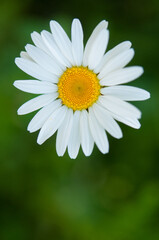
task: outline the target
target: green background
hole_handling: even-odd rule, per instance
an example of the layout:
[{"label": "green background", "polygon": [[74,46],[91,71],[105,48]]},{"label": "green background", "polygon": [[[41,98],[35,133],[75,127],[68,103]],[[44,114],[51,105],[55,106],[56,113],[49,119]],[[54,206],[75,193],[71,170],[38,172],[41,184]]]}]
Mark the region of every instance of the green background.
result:
[{"label": "green background", "polygon": [[[159,0],[148,1],[144,0],[101,0],[75,1],[71,0],[65,1],[58,0],[52,1],[44,1],[0,0],[0,100],[1,104],[0,129],[0,240],[53,240],[142,240],[159,240],[159,150],[158,146],[159,138],[159,114],[158,110],[159,88],[159,46]],[[74,17],[80,18],[84,29],[85,42],[98,22],[104,19],[109,20],[110,40],[108,49],[125,40],[130,40],[133,44],[136,54],[130,65],[142,65],[146,71],[140,79],[133,81],[132,85],[141,87],[151,92],[151,100],[134,104],[142,110],[141,129],[135,130],[121,124],[124,136],[120,141],[109,136],[110,148],[109,154],[103,155],[95,148],[92,155],[86,159],[81,150],[77,160],[70,160],[67,153],[61,159],[56,155],[55,144],[55,136],[51,138],[41,146],[36,143],[37,133],[29,134],[26,129],[29,122],[34,113],[23,116],[16,115],[17,108],[26,101],[32,98],[31,94],[24,93],[13,87],[14,80],[25,79],[29,77],[15,66],[14,60],[27,43],[31,43],[30,33],[34,31],[49,30],[49,20],[54,19],[60,22],[70,36],[70,23]]]}]

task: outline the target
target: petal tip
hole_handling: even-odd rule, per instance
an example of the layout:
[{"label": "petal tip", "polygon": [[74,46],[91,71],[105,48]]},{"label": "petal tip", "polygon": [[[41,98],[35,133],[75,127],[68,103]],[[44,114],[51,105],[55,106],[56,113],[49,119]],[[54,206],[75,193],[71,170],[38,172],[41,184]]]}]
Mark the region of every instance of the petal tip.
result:
[{"label": "petal tip", "polygon": [[35,31],[34,30],[31,34],[31,36],[39,33]]},{"label": "petal tip", "polygon": [[72,23],[79,22],[81,21],[77,18],[74,18],[72,22]]},{"label": "petal tip", "polygon": [[13,86],[17,88],[17,81],[14,81]]},{"label": "petal tip", "polygon": [[144,69],[141,65],[140,67],[141,75],[144,73]]},{"label": "petal tip", "polygon": [[19,115],[23,115],[23,112],[22,114],[20,107],[17,111],[18,116]]},{"label": "petal tip", "polygon": [[26,44],[25,48],[27,52],[32,46],[31,44]]},{"label": "petal tip", "polygon": [[150,92],[146,91],[147,93],[147,98],[145,99],[150,99],[151,97],[151,96]]},{"label": "petal tip", "polygon": [[134,56],[135,52],[134,48],[130,48],[130,50],[133,56]]},{"label": "petal tip", "polygon": [[132,45],[131,41],[128,40],[123,43],[127,44],[127,45],[130,49]]},{"label": "petal tip", "polygon": [[44,144],[43,143],[42,139],[38,137],[37,139],[37,143],[40,145]]},{"label": "petal tip", "polygon": [[123,133],[121,132],[122,133],[115,137],[118,139],[121,139],[123,137]]},{"label": "petal tip", "polygon": [[15,64],[17,65],[19,63],[20,57],[16,57],[15,60]]},{"label": "petal tip", "polygon": [[102,20],[101,23],[103,23],[105,26],[106,29],[108,26],[108,21],[104,20]]},{"label": "petal tip", "polygon": [[151,98],[151,96],[150,92],[146,91],[146,90],[143,91],[145,92],[143,100],[147,100]]},{"label": "petal tip", "polygon": [[27,127],[27,131],[31,133],[32,133],[30,125],[30,123]]}]

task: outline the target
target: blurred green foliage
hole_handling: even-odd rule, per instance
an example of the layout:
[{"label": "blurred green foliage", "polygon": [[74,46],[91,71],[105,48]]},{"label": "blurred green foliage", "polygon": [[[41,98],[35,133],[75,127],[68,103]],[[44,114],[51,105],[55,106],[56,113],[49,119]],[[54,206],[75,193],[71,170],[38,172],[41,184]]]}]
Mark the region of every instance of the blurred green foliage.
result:
[{"label": "blurred green foliage", "polygon": [[[37,0],[33,1],[9,0],[0,0],[0,52],[1,56],[0,61],[0,99],[1,103],[0,134],[1,157],[0,162],[0,240],[53,240],[106,240],[159,240],[159,234],[159,129],[158,125],[159,121],[158,103],[159,97],[158,45],[159,39],[159,0],[150,1],[144,0],[108,0],[88,1]],[[92,156],[86,159],[81,150],[77,160],[70,160],[67,154],[62,158],[57,157],[55,147],[55,135],[40,147],[36,144],[37,133],[29,134],[26,130],[27,125],[33,114],[22,116],[17,116],[16,111],[21,104],[32,97],[30,94],[20,92],[12,86],[15,79],[25,79],[29,77],[15,66],[14,60],[27,43],[31,43],[30,33],[35,30],[39,32],[44,29],[49,29],[49,21],[53,19],[58,20],[69,34],[71,21],[75,17],[79,17],[83,25],[85,36],[85,42],[93,29],[100,20],[105,19],[109,20],[110,38],[109,49],[124,40],[131,40],[137,53],[131,64],[144,66],[145,72],[143,76],[131,84],[151,91],[151,99],[145,102],[135,103],[144,112],[141,121],[142,126],[140,130],[135,130],[121,124],[124,135],[123,139],[117,140],[109,136],[110,146],[110,153],[104,156],[95,148]]]}]

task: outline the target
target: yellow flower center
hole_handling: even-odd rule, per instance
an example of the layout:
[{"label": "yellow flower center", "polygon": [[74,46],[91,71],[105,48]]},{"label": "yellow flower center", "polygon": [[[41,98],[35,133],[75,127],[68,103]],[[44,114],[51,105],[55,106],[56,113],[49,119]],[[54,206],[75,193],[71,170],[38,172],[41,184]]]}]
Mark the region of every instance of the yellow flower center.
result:
[{"label": "yellow flower center", "polygon": [[62,75],[59,79],[58,85],[58,89],[59,97],[62,101],[62,103],[68,107],[73,109],[74,110],[81,110],[86,109],[91,106],[96,102],[100,94],[100,86],[99,81],[96,74],[92,71],[90,70],[86,67],[80,66],[81,67],[76,67],[68,68]]}]

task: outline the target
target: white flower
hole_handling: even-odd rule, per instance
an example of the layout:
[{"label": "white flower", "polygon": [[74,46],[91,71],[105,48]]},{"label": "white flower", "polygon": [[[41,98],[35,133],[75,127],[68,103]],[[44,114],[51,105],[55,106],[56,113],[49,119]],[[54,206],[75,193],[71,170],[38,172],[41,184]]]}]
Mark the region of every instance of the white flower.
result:
[{"label": "white flower", "polygon": [[141,127],[138,120],[141,116],[141,112],[137,108],[126,101],[147,100],[151,95],[146,91],[132,86],[120,85],[134,80],[140,76],[143,72],[143,68],[139,66],[125,67],[132,59],[134,55],[134,51],[131,47],[131,43],[128,41],[123,42],[112,49],[105,53],[107,47],[109,36],[109,32],[107,29],[108,22],[104,21],[100,22],[94,30],[87,42],[84,50],[83,43],[83,32],[81,24],[78,19],[74,19],[72,23],[70,40],[61,26],[55,21],[50,22],[51,33],[44,30],[41,33],[33,32],[31,36],[35,46],[28,44],[25,46],[26,52],[21,52],[21,57],[15,60],[18,67],[37,80],[18,80],[14,82],[14,86],[23,91],[40,95],[25,103],[18,109],[18,115],[26,114],[34,111],[40,109],[29,123],[28,127],[28,131],[33,132],[40,130],[37,140],[38,144],[42,144],[57,131],[56,146],[57,154],[62,157],[68,147],[68,153],[71,158],[76,158],[79,152],[80,144],[85,155],[88,156],[92,153],[94,142],[102,153],[108,153],[109,147],[106,131],[111,135],[118,139],[122,137],[122,132],[116,120],[137,129]]}]

